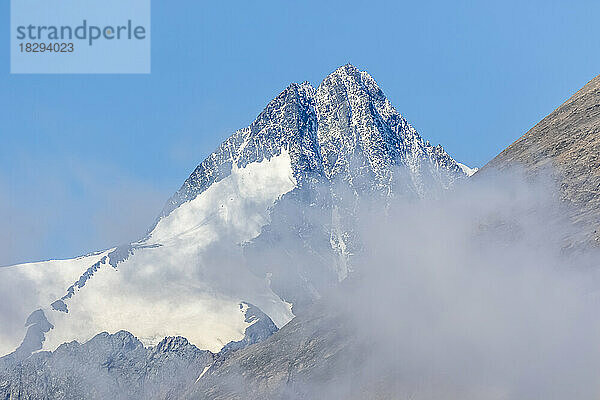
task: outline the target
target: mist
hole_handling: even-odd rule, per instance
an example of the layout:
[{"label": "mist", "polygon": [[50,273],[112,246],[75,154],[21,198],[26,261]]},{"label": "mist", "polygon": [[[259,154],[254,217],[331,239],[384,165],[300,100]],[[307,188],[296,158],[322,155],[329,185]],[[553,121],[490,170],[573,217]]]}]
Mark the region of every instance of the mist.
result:
[{"label": "mist", "polygon": [[486,399],[596,399],[599,395],[600,342],[598,251],[577,245],[583,240],[570,220],[570,208],[558,200],[557,189],[547,175],[533,179],[524,177],[520,170],[505,173],[491,173],[463,184],[435,199],[393,200],[385,209],[377,202],[366,200],[361,207],[359,228],[365,251],[353,260],[355,272],[341,290],[337,289],[327,296],[328,308],[344,315],[343,329],[349,329],[354,340],[347,350],[355,354],[338,365],[331,381],[322,385],[307,381],[300,398]]},{"label": "mist", "polygon": [[[196,382],[189,381],[192,399],[210,393],[227,392],[224,398],[317,399],[397,399],[430,400],[597,399],[599,395],[600,345],[598,250],[586,245],[580,228],[572,223],[570,206],[561,202],[550,173],[533,178],[515,170],[501,173],[492,173],[457,182],[452,190],[430,190],[424,199],[406,192],[393,198],[370,194],[357,197],[348,187],[317,187],[312,195],[297,191],[284,195],[271,210],[270,223],[249,243],[234,243],[226,225],[214,225],[223,231],[206,248],[192,270],[157,270],[143,280],[136,270],[121,270],[126,284],[111,285],[128,299],[142,298],[157,303],[158,287],[181,287],[177,293],[184,302],[186,284],[194,280],[215,282],[236,277],[235,282],[227,288],[251,297],[247,283],[267,277],[273,291],[285,301],[302,299],[307,303],[293,310],[297,317],[268,340],[235,353],[222,367],[217,365]],[[336,239],[344,242],[345,256],[331,254],[331,230],[347,230]],[[9,315],[20,302],[5,302],[4,314]],[[335,194],[333,203],[319,203],[331,189]],[[14,300],[20,297],[7,286],[2,291]],[[167,390],[169,380],[152,383]],[[89,383],[102,386],[91,374]],[[211,323],[205,321],[201,329],[211,329]],[[20,321],[8,327],[18,330]],[[119,297],[111,293],[111,303]]]}]

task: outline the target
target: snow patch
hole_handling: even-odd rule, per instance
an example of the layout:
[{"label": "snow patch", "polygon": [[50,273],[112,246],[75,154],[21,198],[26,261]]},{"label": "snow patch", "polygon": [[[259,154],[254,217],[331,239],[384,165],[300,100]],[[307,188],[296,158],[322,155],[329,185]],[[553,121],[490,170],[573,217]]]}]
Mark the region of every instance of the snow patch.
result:
[{"label": "snow patch", "polygon": [[26,318],[35,310],[42,309],[47,316],[60,312],[52,311],[51,304],[65,295],[66,289],[75,283],[86,269],[101,260],[110,250],[101,253],[65,260],[52,260],[40,262],[21,264],[8,267],[0,268],[0,301],[7,307],[0,314],[0,356],[10,353],[20,345],[25,335],[27,329],[25,325]]},{"label": "snow patch", "polygon": [[469,177],[475,174],[478,170],[478,168],[471,168],[467,166],[464,164],[457,162],[457,164],[465,174]]},{"label": "snow patch", "polygon": [[464,173],[468,176],[472,176],[476,173],[475,172],[479,171],[479,168],[473,168],[469,167],[464,164],[458,162],[456,163]]},{"label": "snow patch", "polygon": [[205,366],[203,370],[199,377],[197,378],[196,382],[197,384],[200,380],[206,373],[211,367],[212,366]]}]

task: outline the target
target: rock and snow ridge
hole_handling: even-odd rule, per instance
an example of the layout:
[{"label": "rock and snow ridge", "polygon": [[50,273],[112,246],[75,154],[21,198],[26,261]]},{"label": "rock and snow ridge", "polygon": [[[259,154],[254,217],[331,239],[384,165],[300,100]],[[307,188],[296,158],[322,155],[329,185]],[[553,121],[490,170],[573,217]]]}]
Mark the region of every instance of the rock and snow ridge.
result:
[{"label": "rock and snow ridge", "polygon": [[100,333],[84,344],[73,342],[63,344],[53,352],[41,352],[20,360],[0,358],[0,398],[5,399],[57,399],[70,400],[93,399],[172,399],[195,382],[201,371],[214,363],[216,355],[206,350],[201,350],[181,337],[169,337],[152,347],[146,347],[136,338],[126,331],[119,331],[114,334]]},{"label": "rock and snow ridge", "polygon": [[[430,146],[393,107],[370,75],[346,64],[331,74],[315,89],[308,83],[292,84],[273,100],[249,127],[235,132],[199,165],[169,201],[146,237],[138,242],[79,258],[19,265],[0,269],[0,293],[4,303],[17,305],[12,312],[0,314],[0,354],[8,354],[20,345],[26,333],[23,323],[32,312],[40,309],[51,328],[41,339],[43,350],[54,350],[63,343],[75,340],[83,343],[99,332],[127,330],[140,339],[144,345],[154,346],[167,336],[183,336],[199,348],[217,352],[231,342],[244,343],[245,334],[254,321],[240,310],[240,304],[251,303],[280,327],[290,321],[293,315],[290,303],[300,303],[307,295],[318,296],[319,288],[348,275],[347,257],[353,252],[351,228],[341,222],[350,215],[336,200],[334,184],[343,183],[356,193],[367,191],[389,196],[399,193],[426,194],[432,181],[444,189],[468,175],[470,171],[450,157],[441,146]],[[298,252],[309,246],[313,253],[328,253],[315,268],[330,269],[331,277],[310,279],[321,273],[306,266],[293,266],[261,264],[252,254],[264,256],[264,250],[273,243],[272,225],[286,225],[285,202],[306,202],[317,205],[328,220],[326,227],[315,227],[302,221],[288,226],[292,234],[298,234]],[[302,279],[302,289],[292,288],[286,273]],[[312,240],[306,232],[318,232],[319,240]]]},{"label": "rock and snow ridge", "polygon": [[[242,340],[249,324],[238,307],[241,302],[250,302],[265,312],[280,327],[292,318],[290,306],[273,293],[264,278],[259,278],[243,267],[240,243],[253,238],[268,221],[268,209],[276,199],[293,188],[295,184],[289,165],[289,156],[283,151],[279,156],[233,170],[230,176],[212,185],[200,196],[178,208],[161,220],[147,238],[131,245],[72,260],[27,264],[3,268],[0,274],[3,295],[15,290],[27,294],[21,297],[17,292],[13,301],[26,313],[40,308],[54,327],[46,335],[43,350],[53,350],[63,343],[72,341],[85,342],[99,332],[125,330],[137,337],[146,345],[154,345],[167,336],[183,336],[202,349],[217,352],[229,342]],[[24,333],[17,329],[11,332],[6,329],[0,333],[3,355],[20,345]]]},{"label": "rock and snow ridge", "polygon": [[161,214],[162,218],[180,205],[196,197],[212,184],[229,175],[233,164],[241,168],[249,164],[279,154],[283,148],[289,151],[294,175],[299,184],[314,177],[324,177],[329,181],[341,179],[355,186],[362,184],[361,178],[368,178],[370,185],[389,191],[393,183],[394,165],[408,167],[413,190],[422,191],[424,175],[436,178],[445,186],[464,173],[463,167],[448,155],[441,146],[433,146],[421,138],[415,129],[394,108],[370,75],[349,64],[339,68],[331,74],[315,89],[307,82],[290,85],[272,101],[249,127],[237,131],[201,163],[168,202]]},{"label": "rock and snow ridge", "polygon": [[461,163],[457,163],[458,165],[467,176],[470,177],[473,175],[477,172],[478,172],[479,168],[475,167],[473,168],[469,167],[466,165]]}]

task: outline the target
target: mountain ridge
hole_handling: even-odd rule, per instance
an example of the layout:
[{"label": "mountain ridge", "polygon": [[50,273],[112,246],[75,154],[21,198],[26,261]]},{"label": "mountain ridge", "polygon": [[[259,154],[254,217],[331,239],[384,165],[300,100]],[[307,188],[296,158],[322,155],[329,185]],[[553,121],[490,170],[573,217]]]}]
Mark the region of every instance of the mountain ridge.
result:
[{"label": "mountain ridge", "polygon": [[[358,148],[379,150],[377,155],[389,162],[398,161],[399,153],[410,151],[412,158],[402,159],[416,171],[419,157],[439,158],[443,165],[459,175],[463,171],[441,146],[432,146],[422,138],[400,113],[395,110],[375,81],[367,72],[359,70],[351,64],[345,64],[327,76],[316,89],[308,82],[291,84],[270,102],[249,127],[238,130],[228,138],[196,168],[176,193],[167,202],[159,217],[164,217],[184,202],[192,199],[228,173],[232,162],[240,167],[276,154],[279,147],[286,147],[290,151],[296,177],[302,186],[303,171],[310,170],[331,180],[345,171],[350,163],[349,159],[334,160],[335,154],[340,153],[339,144],[346,148],[340,154],[353,154]],[[353,121],[335,120],[338,116],[333,98],[341,98],[350,90],[355,97],[367,93],[368,98],[352,104],[343,100],[339,101],[340,107],[346,107],[352,117],[354,109],[361,112],[379,128],[387,123],[389,129],[380,129],[379,136],[365,144],[368,138],[356,137],[356,125],[365,121]],[[260,142],[268,135],[271,141],[276,136],[276,146],[265,146]],[[333,130],[330,125],[338,123],[336,131],[344,134],[331,137],[328,133]],[[379,165],[376,174],[380,180],[384,173]],[[273,114],[281,115],[273,127],[272,120]],[[290,128],[296,135],[290,135],[281,128]],[[373,108],[371,115],[360,107]],[[374,165],[373,157],[368,153],[367,158]],[[344,136],[351,136],[353,141],[343,140]]]},{"label": "mountain ridge", "polygon": [[[391,104],[371,76],[351,65],[345,65],[328,75],[316,89],[307,83],[292,84],[273,99],[249,126],[235,132],[198,165],[167,204],[147,235],[139,241],[74,259],[11,266],[0,270],[2,293],[13,295],[21,307],[22,320],[6,321],[8,328],[0,334],[0,351],[5,354],[18,346],[25,334],[22,323],[32,311],[41,310],[52,327],[42,339],[42,350],[51,350],[72,339],[84,342],[98,332],[128,330],[148,346],[167,336],[182,336],[198,347],[216,352],[228,343],[243,340],[245,329],[250,325],[238,308],[239,303],[250,303],[270,318],[279,329],[293,318],[292,308],[306,305],[319,296],[321,291],[345,278],[351,270],[350,259],[360,248],[360,239],[353,234],[353,209],[340,202],[342,185],[353,197],[365,193],[377,193],[383,199],[390,196],[424,196],[429,189],[444,190],[467,175],[441,146],[430,146]],[[299,265],[293,254],[310,254],[314,261],[308,265]],[[268,252],[272,247],[279,248],[278,253]]]}]

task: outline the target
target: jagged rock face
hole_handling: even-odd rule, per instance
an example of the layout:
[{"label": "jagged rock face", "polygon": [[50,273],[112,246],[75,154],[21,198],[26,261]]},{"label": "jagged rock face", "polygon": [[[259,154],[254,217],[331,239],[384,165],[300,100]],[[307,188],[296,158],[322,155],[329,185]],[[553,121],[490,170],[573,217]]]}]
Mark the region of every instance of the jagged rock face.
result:
[{"label": "jagged rock face", "polygon": [[600,76],[597,76],[565,102],[487,164],[477,175],[482,175],[494,169],[502,170],[520,166],[532,176],[549,169],[559,183],[562,198],[574,205],[575,212],[573,218],[590,237],[595,237],[597,242],[600,237],[600,84]]},{"label": "jagged rock face", "polygon": [[[228,343],[218,354],[199,349],[183,337],[167,337],[155,346],[147,348],[129,332],[121,331],[115,334],[101,333],[84,344],[74,342],[63,344],[53,352],[42,352],[31,355],[31,348],[26,356],[19,351],[0,359],[0,398],[13,400],[28,399],[78,400],[83,399],[177,399],[210,368],[221,363],[237,351],[266,339],[276,332],[277,328],[270,318],[257,307],[248,303],[243,303],[239,305],[249,325],[242,340]],[[36,323],[46,322],[42,312],[34,315]],[[33,349],[39,350],[40,346]]]},{"label": "jagged rock face", "polygon": [[[181,399],[226,400],[255,400],[270,399],[274,400],[321,399],[386,399],[395,398],[390,391],[380,397],[379,393],[390,387],[366,387],[363,367],[373,349],[372,344],[360,339],[346,315],[337,308],[331,306],[330,299],[324,298],[314,303],[278,332],[255,346],[249,347],[234,353],[226,359],[212,367],[182,395]],[[381,385],[386,377],[382,376],[374,386]],[[342,376],[346,378],[342,381],[335,381]]]},{"label": "jagged rock face", "polygon": [[280,154],[282,148],[289,151],[296,180],[300,187],[309,178],[322,176],[331,182],[339,178],[358,189],[379,189],[390,194],[392,190],[394,167],[403,166],[408,168],[414,191],[423,195],[427,179],[432,179],[447,188],[455,179],[466,176],[459,166],[440,146],[434,147],[424,141],[416,131],[394,108],[371,76],[351,65],[344,65],[328,76],[316,90],[308,83],[292,84],[273,100],[249,127],[236,132],[198,166],[175,195],[170,199],[160,216],[165,216],[182,203],[192,199],[212,184],[230,173],[233,162],[239,167]]},{"label": "jagged rock face", "polygon": [[43,311],[41,310],[36,310],[28,317],[26,322],[27,332],[21,344],[10,356],[11,359],[20,360],[27,358],[34,352],[42,349],[43,343],[45,339],[45,334],[53,328],[52,324],[49,323]]},{"label": "jagged rock face", "polygon": [[325,380],[335,372],[338,365],[337,360],[348,354],[352,343],[351,339],[345,330],[342,321],[322,315],[315,318],[298,317],[284,327],[280,333],[248,351],[239,351],[222,363],[211,369],[197,382],[190,387],[183,399],[204,399],[217,400],[234,399],[238,400],[302,398],[312,399],[316,397],[301,397],[293,387],[304,378],[315,378],[314,385],[318,383],[320,377]]},{"label": "jagged rock face", "polygon": [[273,100],[267,106],[249,127],[236,132],[221,145],[199,165],[167,204],[160,216],[165,216],[184,202],[193,199],[215,182],[230,174],[232,165],[242,168],[253,162],[259,162],[280,154],[283,148],[289,151],[295,176],[299,184],[306,177],[314,173],[318,174],[322,171],[316,137],[316,116],[313,104],[314,90],[308,83],[303,84],[292,84]]},{"label": "jagged rock face", "polygon": [[177,399],[182,391],[194,383],[205,367],[211,365],[215,355],[208,351],[200,350],[181,337],[167,337],[155,347],[145,348],[140,341],[129,333],[123,331],[112,335],[101,333],[83,345],[73,342],[62,345],[55,351],[38,353],[24,360],[16,362],[8,358],[0,359],[0,399],[54,399],[59,400],[84,399]]},{"label": "jagged rock face", "polygon": [[245,322],[251,324],[246,328],[244,338],[239,341],[233,341],[224,346],[220,353],[222,356],[262,341],[266,339],[276,332],[278,329],[269,317],[265,314],[257,307],[249,303],[241,303],[240,308],[243,312],[245,316]]},{"label": "jagged rock face", "polygon": [[394,108],[371,76],[365,72],[361,72],[351,65],[345,65],[327,77],[318,88],[316,98],[318,121],[318,138],[326,176],[331,180],[339,177],[357,187],[375,187],[388,193],[392,192],[393,176],[396,172],[393,167],[404,166],[408,167],[414,190],[422,195],[426,178],[434,177],[446,187],[457,177],[462,175],[457,163],[440,147],[434,147],[425,142],[416,131]]}]

